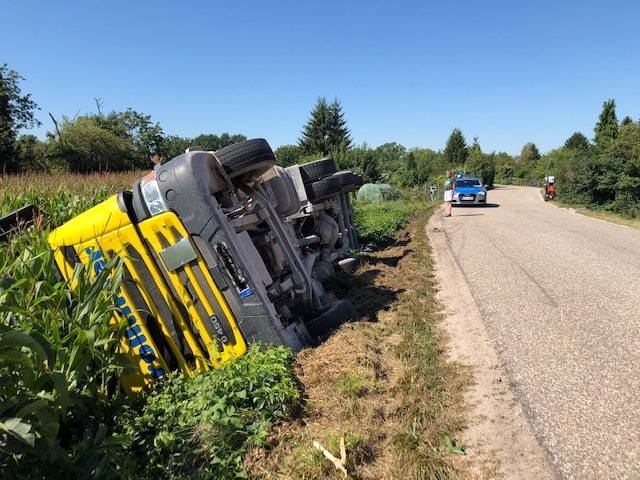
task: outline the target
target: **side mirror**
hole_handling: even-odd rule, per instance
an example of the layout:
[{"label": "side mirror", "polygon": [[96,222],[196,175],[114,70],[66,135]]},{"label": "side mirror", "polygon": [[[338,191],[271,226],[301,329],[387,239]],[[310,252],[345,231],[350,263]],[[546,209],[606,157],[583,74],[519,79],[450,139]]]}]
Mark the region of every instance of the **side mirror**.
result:
[{"label": "side mirror", "polygon": [[6,215],[0,218],[0,241],[8,241],[10,235],[18,232],[34,224],[34,219],[40,215],[40,210],[36,205],[29,204]]}]

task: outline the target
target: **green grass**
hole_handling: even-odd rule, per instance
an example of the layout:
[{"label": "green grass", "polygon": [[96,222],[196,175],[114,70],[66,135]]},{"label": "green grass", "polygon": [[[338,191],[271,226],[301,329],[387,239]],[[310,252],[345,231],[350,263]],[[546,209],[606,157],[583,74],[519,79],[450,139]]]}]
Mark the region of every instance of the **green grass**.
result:
[{"label": "green grass", "polygon": [[396,395],[401,401],[396,413],[397,421],[403,423],[403,430],[394,437],[393,444],[398,456],[406,466],[408,478],[451,478],[456,476],[455,470],[450,463],[447,456],[450,451],[448,444],[463,426],[463,417],[458,413],[465,407],[462,395],[469,380],[459,366],[447,362],[443,353],[443,339],[439,337],[437,327],[438,320],[435,282],[432,275],[433,267],[425,227],[428,215],[417,216],[412,226],[413,237],[412,248],[415,252],[408,267],[412,272],[415,289],[401,295],[398,304],[398,318],[405,340],[398,345],[395,352],[405,365],[405,373],[397,387]]},{"label": "green grass", "polygon": [[392,243],[395,241],[398,231],[405,227],[413,214],[419,211],[426,211],[427,205],[421,202],[409,203],[402,201],[386,201],[388,202],[374,203],[354,202],[355,218],[360,243],[363,245],[371,244],[376,245],[382,245]]}]

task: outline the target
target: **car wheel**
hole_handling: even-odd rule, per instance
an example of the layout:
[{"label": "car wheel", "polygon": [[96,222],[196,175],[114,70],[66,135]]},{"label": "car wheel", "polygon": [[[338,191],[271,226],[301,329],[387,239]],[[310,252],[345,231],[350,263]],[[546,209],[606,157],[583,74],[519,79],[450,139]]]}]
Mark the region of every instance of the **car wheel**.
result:
[{"label": "car wheel", "polygon": [[329,176],[333,174],[338,170],[335,162],[330,156],[322,159],[305,164],[299,166],[300,172],[304,183],[309,183]]},{"label": "car wheel", "polygon": [[253,139],[234,144],[223,148],[214,153],[224,168],[227,174],[231,180],[240,179],[243,181],[249,181],[261,175],[275,165],[275,155],[266,140],[262,139]]},{"label": "car wheel", "polygon": [[326,310],[313,320],[307,323],[307,328],[312,336],[319,336],[337,328],[343,323],[357,319],[358,315],[352,304],[347,300],[337,300],[327,305]]}]

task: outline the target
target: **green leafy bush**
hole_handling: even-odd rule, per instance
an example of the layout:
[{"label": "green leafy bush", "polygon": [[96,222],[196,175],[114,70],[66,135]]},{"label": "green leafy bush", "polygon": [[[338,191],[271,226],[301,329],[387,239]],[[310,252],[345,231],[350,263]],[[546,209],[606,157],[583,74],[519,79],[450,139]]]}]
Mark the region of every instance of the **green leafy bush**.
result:
[{"label": "green leafy bush", "polygon": [[284,347],[271,348],[264,350],[254,343],[246,355],[216,370],[191,379],[179,374],[171,374],[161,387],[150,393],[139,407],[122,413],[118,421],[123,434],[131,439],[131,455],[137,463],[136,478],[206,479],[247,478],[242,466],[242,456],[248,447],[262,444],[267,434],[267,428],[279,419],[299,406],[301,395],[291,370],[292,352]]},{"label": "green leafy bush", "polygon": [[378,246],[394,241],[398,231],[406,225],[411,215],[417,211],[426,208],[425,204],[417,203],[408,203],[400,201],[391,201],[379,203],[363,203],[357,202],[354,204],[355,214],[355,220],[359,239],[361,244],[372,244]]}]

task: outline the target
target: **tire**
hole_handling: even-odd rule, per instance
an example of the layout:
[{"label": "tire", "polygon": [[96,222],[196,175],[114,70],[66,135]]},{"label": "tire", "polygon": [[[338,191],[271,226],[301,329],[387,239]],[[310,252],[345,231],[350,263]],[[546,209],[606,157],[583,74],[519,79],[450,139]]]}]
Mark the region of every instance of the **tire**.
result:
[{"label": "tire", "polygon": [[310,334],[315,337],[323,335],[337,328],[344,323],[357,319],[358,315],[352,304],[347,300],[338,300],[327,305],[327,309],[317,317],[306,324]]},{"label": "tire", "polygon": [[248,181],[261,175],[275,165],[275,155],[266,140],[262,139],[253,139],[234,144],[223,148],[214,153],[224,168],[227,174],[231,180],[240,178],[244,181]]},{"label": "tire", "polygon": [[333,176],[318,181],[306,184],[305,189],[307,194],[307,198],[312,202],[316,202],[341,192],[343,187],[339,179],[333,177]]},{"label": "tire", "polygon": [[302,179],[304,183],[309,183],[329,176],[333,174],[338,170],[335,162],[330,156],[322,159],[305,164],[299,166]]},{"label": "tire", "polygon": [[16,233],[24,229],[33,225],[35,217],[40,216],[40,211],[38,207],[32,204],[29,204],[11,212],[0,218],[0,241],[8,241],[11,234]]},{"label": "tire", "polygon": [[269,174],[270,177],[264,182],[270,185],[277,200],[277,204],[274,209],[280,214],[286,217],[297,213],[300,207],[300,201],[292,179],[289,176],[285,169],[276,165]]},{"label": "tire", "polygon": [[342,186],[343,191],[348,192],[357,190],[362,184],[362,177],[350,171],[340,171],[328,178],[338,178]]},{"label": "tire", "polygon": [[350,171],[341,171],[332,175],[330,178],[334,178],[338,179],[338,180],[343,187],[345,187],[351,185],[355,182],[355,175]]}]

